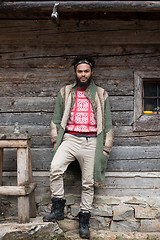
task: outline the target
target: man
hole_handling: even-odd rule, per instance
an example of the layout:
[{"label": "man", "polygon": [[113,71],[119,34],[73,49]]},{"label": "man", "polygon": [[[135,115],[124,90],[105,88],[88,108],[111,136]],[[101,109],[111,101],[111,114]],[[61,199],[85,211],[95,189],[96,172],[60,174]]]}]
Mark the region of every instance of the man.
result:
[{"label": "man", "polygon": [[73,65],[74,67],[76,80],[74,84],[68,85],[61,89],[57,98],[53,119],[51,122],[51,133],[52,141],[54,144],[54,156],[51,164],[50,175],[50,181],[52,204],[51,214],[43,218],[43,221],[53,221],[64,219],[64,208],[65,204],[63,182],[63,175],[70,163],[76,159],[78,160],[81,169],[82,177],[82,191],[79,216],[79,233],[81,238],[89,238],[90,234],[89,229],[89,222],[92,206],[94,194],[94,185],[104,181],[106,164],[112,147],[113,137],[113,133],[110,109],[108,95],[106,91],[100,87],[96,86],[92,79],[93,69],[95,64],[93,59],[88,56],[80,56],[75,58]]}]

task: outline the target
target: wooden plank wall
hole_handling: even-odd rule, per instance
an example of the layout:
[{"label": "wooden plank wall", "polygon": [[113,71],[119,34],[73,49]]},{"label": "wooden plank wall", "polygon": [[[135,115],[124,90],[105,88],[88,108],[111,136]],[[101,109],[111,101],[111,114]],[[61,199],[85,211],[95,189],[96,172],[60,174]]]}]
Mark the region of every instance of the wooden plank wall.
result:
[{"label": "wooden plank wall", "polygon": [[[74,74],[71,64],[74,57],[78,54],[90,54],[94,56],[96,61],[96,67],[94,73],[94,77],[99,85],[107,89],[110,97],[115,134],[114,146],[111,154],[106,172],[106,187],[100,190],[101,194],[123,195],[146,194],[150,191],[154,194],[159,194],[157,189],[160,185],[159,175],[154,175],[154,173],[160,171],[160,132],[133,132],[132,128],[133,120],[133,111],[134,87],[133,75],[135,71],[159,70],[160,64],[160,20],[145,18],[135,18],[130,15],[125,18],[91,19],[61,19],[59,27],[50,20],[0,20],[0,134],[11,133],[13,132],[15,122],[18,121],[22,132],[28,131],[32,135],[31,146],[31,151],[32,167],[34,171],[45,172],[49,170],[51,159],[51,152],[52,146],[49,135],[49,127],[53,112],[56,97],[58,92],[63,85],[70,83],[74,81]],[[4,153],[5,160],[3,169],[8,172],[16,170],[16,153],[14,149],[7,150]],[[137,172],[139,172],[139,180],[137,180]],[[41,182],[38,186],[45,184]],[[150,176],[148,172],[153,173]]]}]

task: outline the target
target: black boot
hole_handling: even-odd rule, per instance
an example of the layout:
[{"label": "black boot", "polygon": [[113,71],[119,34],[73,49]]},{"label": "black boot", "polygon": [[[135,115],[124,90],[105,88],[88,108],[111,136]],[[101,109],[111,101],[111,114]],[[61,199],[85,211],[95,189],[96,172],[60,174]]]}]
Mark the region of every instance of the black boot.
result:
[{"label": "black boot", "polygon": [[79,234],[81,238],[89,238],[90,236],[89,226],[90,214],[89,212],[80,212],[79,215]]},{"label": "black boot", "polygon": [[52,203],[51,212],[49,215],[43,217],[43,221],[46,222],[55,222],[57,220],[63,220],[64,218],[64,209],[66,200],[64,199],[57,198],[53,197],[52,199]]}]

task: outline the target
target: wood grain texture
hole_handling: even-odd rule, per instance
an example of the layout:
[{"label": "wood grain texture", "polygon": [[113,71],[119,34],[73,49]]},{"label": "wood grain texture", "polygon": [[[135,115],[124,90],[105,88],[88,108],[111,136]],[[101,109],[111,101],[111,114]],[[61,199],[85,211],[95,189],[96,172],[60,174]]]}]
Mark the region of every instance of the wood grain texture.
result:
[{"label": "wood grain texture", "polygon": [[[155,13],[160,11],[160,3],[153,1],[148,3],[147,1],[130,1],[132,2],[124,1],[69,1],[59,1],[58,6],[58,12],[63,18],[65,13],[69,13],[69,16],[74,18],[80,13],[84,15],[85,12],[88,16],[90,12],[97,17],[97,13],[102,13],[102,19],[106,16],[103,14],[107,12],[107,16],[110,12],[113,13],[135,13]],[[45,19],[43,18],[49,19],[53,10],[53,7],[56,1],[26,1],[16,2],[10,1],[3,1],[0,6],[1,13],[0,16],[2,18],[10,18],[15,19],[13,18],[26,19],[30,18],[33,19]]]},{"label": "wood grain texture", "polygon": [[[160,22],[159,17],[137,13],[133,14],[108,14],[106,18],[85,18],[80,15],[74,19],[69,17],[61,19],[59,27],[49,19],[11,20],[0,20],[0,136],[9,133],[13,133],[15,121],[19,122],[21,132],[31,134],[31,157],[32,167],[34,171],[49,171],[50,165],[52,158],[52,144],[50,141],[50,122],[52,118],[57,94],[62,86],[74,82],[75,78],[72,63],[75,56],[81,54],[91,54],[95,59],[96,63],[96,67],[93,74],[96,83],[106,89],[109,92],[115,134],[113,151],[110,156],[106,172],[122,172],[118,175],[106,176],[106,188],[97,190],[96,194],[108,194],[121,196],[130,195],[142,195],[154,194],[158,197],[158,179],[156,175],[149,179],[144,175],[132,177],[120,174],[127,172],[136,172],[143,173],[147,171],[153,173],[160,170],[159,157],[159,153],[160,132],[150,129],[145,116],[143,120],[142,124],[146,131],[133,131],[134,119],[134,94],[138,90],[135,86],[134,77],[135,72],[140,71],[146,71],[153,72],[160,70]],[[16,151],[13,149],[4,149],[4,171],[16,171]],[[35,191],[37,198],[50,195],[48,179],[45,175],[42,179],[37,177],[38,187]],[[66,192],[73,191],[76,185],[71,188],[71,183],[66,179]],[[159,124],[159,117],[153,120],[157,124]],[[79,191],[80,187],[75,189]]]},{"label": "wood grain texture", "polygon": [[[114,146],[109,158],[108,167],[107,165],[106,171],[143,171],[153,171],[160,170],[159,159],[159,146],[151,146],[149,145],[148,147],[144,146],[129,146],[131,147],[125,146]],[[42,148],[32,148],[31,151],[31,156],[32,166],[33,170],[49,170],[52,158],[52,148],[48,148],[45,146]],[[4,156],[5,160],[4,165],[4,170],[15,170],[16,168],[16,152],[11,149],[6,150],[8,151],[4,151]]]}]

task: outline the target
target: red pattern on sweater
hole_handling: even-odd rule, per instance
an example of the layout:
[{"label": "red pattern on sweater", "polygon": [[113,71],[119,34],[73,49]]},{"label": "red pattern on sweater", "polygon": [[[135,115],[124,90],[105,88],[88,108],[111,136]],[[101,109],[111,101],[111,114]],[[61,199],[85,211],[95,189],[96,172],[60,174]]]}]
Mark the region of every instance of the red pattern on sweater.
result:
[{"label": "red pattern on sweater", "polygon": [[86,90],[77,89],[76,98],[75,103],[71,112],[70,117],[67,123],[66,129],[68,132],[87,133],[96,133],[97,131],[97,127],[92,106],[89,100],[84,94],[84,91]]}]

